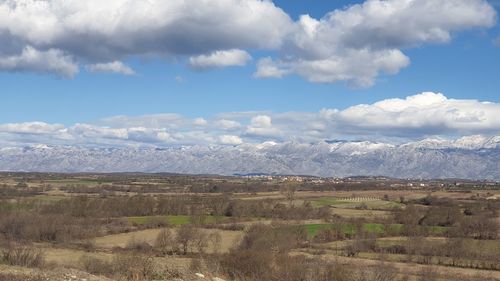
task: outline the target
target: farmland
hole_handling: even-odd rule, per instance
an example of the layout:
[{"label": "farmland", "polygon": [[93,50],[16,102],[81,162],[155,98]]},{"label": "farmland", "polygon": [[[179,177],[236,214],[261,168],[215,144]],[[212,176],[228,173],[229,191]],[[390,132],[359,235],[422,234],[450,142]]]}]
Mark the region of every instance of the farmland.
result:
[{"label": "farmland", "polygon": [[479,182],[458,183],[450,181],[409,181],[374,178],[350,179],[326,179],[306,178],[292,181],[279,177],[232,177],[147,174],[47,174],[5,173],[0,175],[0,280],[124,280],[202,280],[196,273],[203,274],[207,279],[216,277],[225,280],[319,280],[411,280],[415,281],[466,280],[500,280],[500,240],[498,236],[500,193],[498,185]]}]

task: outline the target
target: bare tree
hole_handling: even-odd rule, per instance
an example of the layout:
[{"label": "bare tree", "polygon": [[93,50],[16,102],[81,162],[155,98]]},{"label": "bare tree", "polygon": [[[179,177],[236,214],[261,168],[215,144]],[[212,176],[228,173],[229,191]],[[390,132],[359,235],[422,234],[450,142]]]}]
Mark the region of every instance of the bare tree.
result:
[{"label": "bare tree", "polygon": [[170,230],[165,228],[160,231],[160,232],[157,236],[155,242],[155,248],[159,250],[163,255],[165,255],[172,252],[174,247],[174,238]]},{"label": "bare tree", "polygon": [[439,275],[437,271],[431,267],[427,267],[429,266],[421,268],[417,281],[435,281],[439,280]]},{"label": "bare tree", "polygon": [[281,188],[281,193],[286,199],[289,203],[289,205],[293,207],[293,203],[295,198],[296,187],[293,185],[285,185],[285,188],[284,186],[282,190]]},{"label": "bare tree", "polygon": [[208,239],[212,246],[214,252],[217,253],[219,250],[221,246],[222,240],[222,238],[219,232],[214,232],[210,234],[209,233]]},{"label": "bare tree", "polygon": [[188,224],[185,224],[180,227],[177,233],[176,240],[176,242],[180,244],[184,255],[188,253],[189,249],[192,245],[198,234],[199,230],[193,226]]}]

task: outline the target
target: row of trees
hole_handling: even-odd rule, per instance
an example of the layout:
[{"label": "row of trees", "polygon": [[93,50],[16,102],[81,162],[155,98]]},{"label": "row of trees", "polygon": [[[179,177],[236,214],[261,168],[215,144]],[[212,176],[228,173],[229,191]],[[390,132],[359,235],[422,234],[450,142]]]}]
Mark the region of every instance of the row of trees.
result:
[{"label": "row of trees", "polygon": [[87,197],[81,196],[65,200],[42,206],[39,211],[43,214],[59,214],[63,213],[68,214],[74,217],[89,217],[98,218],[142,216],[187,215],[205,215],[235,217],[254,217],[287,219],[316,219],[327,218],[331,215],[328,207],[320,208],[313,208],[311,204],[307,202],[301,205],[297,206],[282,203],[277,200],[235,200],[225,195],[217,196],[161,196],[155,197],[138,195],[136,196],[128,196],[104,198]]}]

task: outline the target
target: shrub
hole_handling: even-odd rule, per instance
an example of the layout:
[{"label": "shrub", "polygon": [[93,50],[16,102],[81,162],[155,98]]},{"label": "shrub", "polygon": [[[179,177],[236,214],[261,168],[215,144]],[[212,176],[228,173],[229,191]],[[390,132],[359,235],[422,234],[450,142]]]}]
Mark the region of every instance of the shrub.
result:
[{"label": "shrub", "polygon": [[321,243],[326,243],[345,239],[345,236],[341,229],[335,228],[336,229],[325,228],[324,229],[320,229],[316,235],[314,237],[314,242]]},{"label": "shrub", "polygon": [[175,247],[174,237],[169,229],[162,229],[158,235],[157,236],[155,241],[154,248],[159,251],[164,255],[166,255],[173,252]]},{"label": "shrub", "polygon": [[89,273],[97,275],[112,276],[113,272],[113,266],[110,262],[90,256],[82,256],[80,259],[80,263],[81,263],[84,270]]},{"label": "shrub", "polygon": [[272,256],[265,252],[261,251],[237,250],[230,253],[222,255],[219,262],[224,274],[228,276],[233,280],[268,280],[267,278],[273,270],[272,263]]},{"label": "shrub", "polygon": [[126,249],[129,250],[142,253],[150,253],[153,251],[153,247],[148,243],[144,241],[139,241],[134,239],[130,239],[132,240],[129,240],[126,246]]},{"label": "shrub", "polygon": [[155,274],[153,257],[133,254],[131,255],[116,255],[112,263],[112,266],[115,273],[121,278],[131,281],[139,281],[152,280]]},{"label": "shrub", "polygon": [[9,265],[17,266],[32,267],[41,267],[45,264],[44,256],[43,252],[39,249],[27,246],[17,245],[9,245],[2,251],[0,259],[5,263]]}]

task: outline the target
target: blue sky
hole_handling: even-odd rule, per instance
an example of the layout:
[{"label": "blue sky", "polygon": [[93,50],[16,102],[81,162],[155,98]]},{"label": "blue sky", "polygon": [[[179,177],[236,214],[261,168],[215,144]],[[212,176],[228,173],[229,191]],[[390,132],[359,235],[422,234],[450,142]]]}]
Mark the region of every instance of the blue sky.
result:
[{"label": "blue sky", "polygon": [[[383,71],[385,66],[357,65],[347,62],[342,73],[328,68],[328,81],[319,81],[314,67],[297,65],[303,60],[309,60],[310,50],[293,41],[295,30],[285,36],[284,43],[270,46],[266,42],[248,43],[234,42],[226,43],[222,37],[220,45],[238,49],[253,57],[235,65],[208,67],[202,70],[190,63],[190,58],[213,54],[220,49],[209,47],[219,42],[198,42],[192,46],[189,39],[185,46],[175,46],[159,55],[143,54],[149,52],[157,53],[162,47],[141,46],[131,52],[109,47],[112,52],[124,52],[105,57],[100,53],[78,47],[78,40],[86,40],[84,36],[68,35],[59,41],[50,37],[39,39],[21,31],[13,37],[0,37],[7,45],[22,42],[20,47],[32,46],[43,58],[35,62],[15,60],[17,64],[9,64],[22,50],[0,49],[0,83],[1,87],[0,124],[20,124],[34,122],[63,125],[67,129],[77,124],[89,124],[115,128],[128,128],[133,125],[108,123],[102,119],[120,115],[129,118],[168,113],[175,113],[186,119],[203,118],[210,123],[221,119],[218,115],[231,112],[256,112],[251,116],[238,122],[244,127],[252,123],[253,117],[264,116],[280,119],[280,114],[295,112],[306,114],[318,113],[325,109],[343,110],[362,104],[372,104],[385,100],[418,95],[423,92],[441,93],[448,99],[489,101],[496,105],[500,103],[500,78],[500,46],[495,46],[495,40],[500,34],[496,18],[498,11],[497,2],[478,1],[457,1],[456,6],[469,12],[477,8],[490,8],[489,20],[488,15],[474,14],[460,22],[437,22],[415,18],[415,23],[430,24],[434,28],[441,28],[452,37],[446,38],[419,27],[414,35],[400,41],[394,35],[405,30],[383,31],[371,41],[362,38],[369,36],[370,20],[356,36],[356,29],[348,29],[353,35],[346,39],[329,38],[326,30],[320,39],[305,44],[324,45],[325,49],[318,50],[317,55],[339,47],[331,42],[342,44],[363,44],[380,48],[381,52],[397,50],[398,56],[383,59],[394,65],[395,71]],[[281,9],[284,14],[283,22],[298,23],[301,15],[308,14],[313,19],[318,21],[331,11],[347,12],[353,4],[365,5],[365,1],[318,1],[280,0],[274,2],[273,13]],[[490,127],[476,130],[449,125],[434,135],[497,134],[499,128],[488,123]],[[65,64],[63,68],[43,68],[53,63],[43,57],[50,50],[56,50],[73,61],[80,71],[74,74],[74,67]],[[261,134],[257,139],[247,129],[233,134],[237,138],[257,141],[296,139],[298,131],[286,132],[287,137]],[[374,134],[337,130],[331,137],[357,137],[365,135],[375,138],[394,137],[385,133],[390,129],[376,127]],[[272,66],[283,70],[284,75],[256,75],[261,59],[272,58]],[[93,65],[117,60],[136,74],[128,75],[107,68],[91,71]],[[5,131],[4,141],[10,143],[18,141],[13,135],[25,131]],[[319,58],[326,61],[335,56],[344,56],[348,47]],[[424,126],[414,131],[425,130],[424,134],[415,134],[417,138],[433,135],[434,131],[426,131]],[[375,74],[359,74],[359,69],[374,67]],[[27,9],[15,11],[30,18],[32,11]],[[344,28],[325,21],[335,31]],[[3,26],[0,22],[0,31],[11,30],[12,26]],[[206,134],[214,136],[211,127],[204,129]],[[165,125],[157,127],[173,135]],[[216,135],[233,136],[232,132],[223,132]],[[365,6],[365,17],[373,16]],[[198,48],[200,44],[203,51],[184,51]],[[416,6],[417,12],[423,12],[425,8]],[[59,56],[47,59],[64,61]],[[395,7],[399,0],[389,0]],[[375,15],[377,22],[387,22]],[[284,23],[269,20],[271,25]],[[411,139],[414,134],[401,134]],[[47,139],[37,135],[36,141]],[[56,29],[48,27],[46,34]],[[220,32],[212,31],[217,39]],[[427,38],[418,37],[426,32]],[[99,47],[88,44],[90,49]],[[121,1],[129,4],[135,1]],[[439,6],[442,1],[435,1]]]}]

